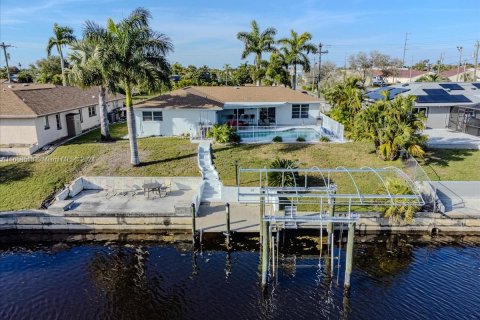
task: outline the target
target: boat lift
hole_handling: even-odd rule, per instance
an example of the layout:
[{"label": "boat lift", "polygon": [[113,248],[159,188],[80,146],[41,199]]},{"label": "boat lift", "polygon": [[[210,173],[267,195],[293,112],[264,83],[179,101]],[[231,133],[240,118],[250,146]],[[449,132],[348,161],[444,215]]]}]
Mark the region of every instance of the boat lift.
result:
[{"label": "boat lift", "polygon": [[[256,203],[260,205],[260,229],[262,269],[262,287],[266,287],[270,260],[272,265],[272,275],[275,275],[278,264],[278,244],[279,232],[283,229],[295,229],[300,227],[306,229],[320,229],[320,251],[322,252],[323,229],[326,228],[328,249],[331,253],[330,262],[331,275],[333,274],[334,224],[340,225],[342,229],[344,224],[348,225],[345,278],[344,285],[347,290],[350,286],[350,278],[352,270],[354,237],[355,225],[359,218],[359,213],[353,209],[358,206],[424,206],[425,202],[416,184],[402,171],[398,168],[392,167],[377,169],[368,167],[356,168],[338,167],[334,169],[314,167],[310,168],[287,168],[283,169],[263,168],[239,168],[237,181],[238,203]],[[400,181],[408,191],[397,195],[390,185],[392,179]],[[375,191],[362,192],[361,183],[366,183],[377,187]],[[343,208],[343,212],[336,212],[339,207]]]}]

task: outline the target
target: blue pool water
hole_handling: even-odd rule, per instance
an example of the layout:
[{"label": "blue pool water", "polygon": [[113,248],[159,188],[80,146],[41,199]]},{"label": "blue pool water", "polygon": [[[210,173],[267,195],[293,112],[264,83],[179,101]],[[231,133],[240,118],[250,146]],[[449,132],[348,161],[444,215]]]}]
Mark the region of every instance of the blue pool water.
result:
[{"label": "blue pool water", "polygon": [[284,142],[291,142],[296,141],[297,138],[302,137],[308,142],[318,142],[321,134],[314,129],[310,128],[294,128],[285,130],[265,131],[241,131],[237,132],[241,138],[243,142],[249,142],[253,141],[262,142],[270,142],[274,137],[278,136],[282,137]]}]

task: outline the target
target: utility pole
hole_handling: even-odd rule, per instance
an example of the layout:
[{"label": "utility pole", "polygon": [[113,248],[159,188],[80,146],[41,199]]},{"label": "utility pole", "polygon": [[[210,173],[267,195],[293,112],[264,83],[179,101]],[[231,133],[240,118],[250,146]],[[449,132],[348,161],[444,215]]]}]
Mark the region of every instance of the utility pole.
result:
[{"label": "utility pole", "polygon": [[443,54],[445,53],[441,53],[440,56],[439,61],[438,59],[437,74],[440,74],[440,67],[442,63],[443,59]]},{"label": "utility pole", "polygon": [[474,58],[474,70],[473,81],[477,81],[477,76],[476,78],[477,73],[478,61],[479,51],[480,45],[480,41],[477,40],[475,45]]},{"label": "utility pole", "polygon": [[316,77],[315,76],[316,63],[316,59],[314,55],[313,60],[314,62],[312,70],[312,74],[311,87],[311,91],[314,92],[315,82]]},{"label": "utility pole", "polygon": [[344,67],[343,80],[345,83],[347,71],[347,53],[345,53],[344,63]]},{"label": "utility pole", "polygon": [[8,55],[6,49],[10,47],[14,47],[12,45],[8,45],[3,42],[0,45],[3,49],[5,59],[7,74],[7,82],[10,83],[11,83],[11,79],[9,66],[8,61]]},{"label": "utility pole", "polygon": [[405,33],[404,47],[403,50],[402,67],[402,69],[405,65],[405,58],[407,47],[408,33]]},{"label": "utility pole", "polygon": [[320,42],[318,46],[319,48],[318,52],[319,56],[319,64],[318,75],[317,92],[317,97],[320,98],[320,90],[321,72],[321,60],[322,54],[327,54],[328,52],[328,50],[322,51],[322,47],[325,46],[321,43]]},{"label": "utility pole", "polygon": [[461,65],[462,53],[463,47],[461,46],[457,46],[457,49],[459,53],[459,58],[458,62],[457,73],[456,82],[459,82],[460,69]]}]

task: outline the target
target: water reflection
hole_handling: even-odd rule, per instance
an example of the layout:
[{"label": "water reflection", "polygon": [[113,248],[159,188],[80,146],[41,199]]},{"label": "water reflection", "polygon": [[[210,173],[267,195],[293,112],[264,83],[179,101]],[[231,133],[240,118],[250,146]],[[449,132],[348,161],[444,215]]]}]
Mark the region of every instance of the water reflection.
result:
[{"label": "water reflection", "polygon": [[[287,234],[280,247],[278,268],[265,293],[260,290],[258,239],[255,235],[235,235],[227,250],[224,237],[205,235],[201,244],[193,247],[189,235],[149,234],[142,237],[137,234],[107,235],[33,235],[29,243],[24,235],[8,237],[0,233],[0,319],[56,318],[105,319],[172,319],[187,318],[210,319],[236,319],[333,318],[349,319],[354,318],[382,319],[394,316],[400,318],[440,318],[449,314],[453,318],[479,313],[476,306],[480,305],[480,297],[471,293],[480,291],[479,283],[471,280],[479,278],[480,237],[450,237],[396,236],[356,237],[352,290],[348,293],[343,291],[344,251],[340,250],[340,259],[334,260],[335,273],[333,278],[327,265],[328,253],[319,260],[319,238],[313,234]],[[339,246],[337,241],[333,252],[338,256]]]}]

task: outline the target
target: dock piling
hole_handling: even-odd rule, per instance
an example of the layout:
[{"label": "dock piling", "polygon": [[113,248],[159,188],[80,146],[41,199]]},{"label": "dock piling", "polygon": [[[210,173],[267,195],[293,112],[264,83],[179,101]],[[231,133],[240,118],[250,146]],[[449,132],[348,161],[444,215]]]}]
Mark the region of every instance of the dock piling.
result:
[{"label": "dock piling", "polygon": [[228,249],[230,246],[230,204],[228,203],[227,202],[225,206],[226,214],[226,242]]},{"label": "dock piling", "polygon": [[355,223],[349,223],[348,226],[348,236],[347,241],[346,258],[346,262],[345,277],[344,284],[346,290],[350,287],[350,279],[352,271],[353,257],[354,234],[355,230]]},{"label": "dock piling", "polygon": [[195,204],[193,203],[191,204],[192,218],[192,235],[193,241],[195,244],[196,232],[196,211]]},{"label": "dock piling", "polygon": [[266,289],[269,264],[269,245],[268,226],[268,222],[266,221],[262,221],[262,244],[261,249],[262,253],[262,272],[261,283],[262,287],[264,290]]}]

